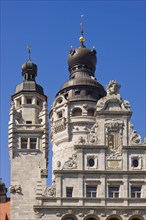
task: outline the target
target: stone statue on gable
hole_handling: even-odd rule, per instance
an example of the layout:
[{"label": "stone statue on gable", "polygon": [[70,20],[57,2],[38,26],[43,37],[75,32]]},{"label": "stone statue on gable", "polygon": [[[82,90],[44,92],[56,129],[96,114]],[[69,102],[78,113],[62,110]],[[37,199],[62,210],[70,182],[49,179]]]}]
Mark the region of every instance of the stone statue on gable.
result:
[{"label": "stone statue on gable", "polygon": [[115,95],[119,94],[119,91],[121,87],[121,85],[117,83],[118,82],[114,80],[110,80],[109,84],[106,85],[107,93],[107,95],[111,95],[115,94]]}]

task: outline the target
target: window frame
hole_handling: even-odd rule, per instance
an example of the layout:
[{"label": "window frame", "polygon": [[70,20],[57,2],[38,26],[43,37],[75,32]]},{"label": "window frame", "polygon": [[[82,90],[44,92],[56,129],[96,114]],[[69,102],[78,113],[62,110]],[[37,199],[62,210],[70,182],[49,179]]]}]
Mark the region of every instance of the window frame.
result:
[{"label": "window frame", "polygon": [[[120,185],[108,185],[108,192],[107,190],[108,196],[107,194],[108,198],[119,198],[120,196]],[[111,190],[110,192],[110,188],[113,188],[112,192]],[[114,190],[114,188],[118,188],[118,190]],[[109,195],[112,194],[112,196]],[[117,193],[118,196],[116,196]]]},{"label": "window frame", "polygon": [[[141,198],[142,192],[142,185],[131,185],[130,188],[130,197],[133,198],[137,198],[135,199],[140,198]],[[132,191],[132,188],[140,188],[139,192],[138,190]],[[139,194],[140,194],[140,196],[136,196]],[[132,196],[133,193],[135,196]]]},{"label": "window frame", "polygon": [[[72,198],[73,196],[73,187],[66,187],[66,197],[68,198]],[[68,191],[71,190],[71,192]]]},{"label": "window frame", "polygon": [[[20,137],[19,138],[19,150],[38,150],[39,148],[39,141],[40,141],[38,136],[31,136],[33,137],[28,136],[30,137],[22,136]],[[33,148],[31,146],[31,142],[32,140],[30,139],[35,139],[36,140],[35,143],[36,143],[35,146],[37,147]],[[24,148],[24,146],[22,149],[22,140],[23,142],[25,138],[26,146],[28,146]]]},{"label": "window frame", "polygon": [[[86,198],[97,198],[97,185],[86,185]],[[90,190],[88,191],[89,188],[96,188],[94,190]]]}]

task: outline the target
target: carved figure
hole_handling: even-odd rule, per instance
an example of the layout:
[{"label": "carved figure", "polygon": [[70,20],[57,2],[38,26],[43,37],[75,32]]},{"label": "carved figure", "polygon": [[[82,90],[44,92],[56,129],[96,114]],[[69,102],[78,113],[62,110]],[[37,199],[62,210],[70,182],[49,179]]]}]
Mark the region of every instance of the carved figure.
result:
[{"label": "carved figure", "polygon": [[59,168],[61,165],[61,161],[57,161],[57,167]]},{"label": "carved figure", "polygon": [[130,106],[131,108],[129,101],[127,100],[123,100],[121,107],[122,105],[122,109],[129,111],[130,111]]},{"label": "carved figure", "polygon": [[141,139],[140,135],[135,131],[137,130],[133,130],[131,137],[131,141],[130,139],[131,144],[140,144],[141,143]]},{"label": "carved figure", "polygon": [[51,197],[55,197],[56,195],[56,183],[54,179],[52,185],[47,187],[45,190],[44,195]]},{"label": "carved figure", "polygon": [[70,169],[78,168],[77,167],[77,163],[76,158],[77,160],[77,154],[75,153],[71,156],[73,157],[70,157],[68,161],[66,161],[63,168]]},{"label": "carved figure", "polygon": [[115,95],[119,94],[119,92],[121,85],[118,84],[117,81],[113,80],[110,80],[109,84],[106,85],[107,93],[109,95],[115,94]]},{"label": "carved figure", "polygon": [[78,140],[78,144],[85,144],[85,140],[81,135]]},{"label": "carved figure", "polygon": [[10,193],[21,193],[22,191],[21,186],[19,185],[12,185],[14,186],[11,185],[9,189],[10,191]]}]

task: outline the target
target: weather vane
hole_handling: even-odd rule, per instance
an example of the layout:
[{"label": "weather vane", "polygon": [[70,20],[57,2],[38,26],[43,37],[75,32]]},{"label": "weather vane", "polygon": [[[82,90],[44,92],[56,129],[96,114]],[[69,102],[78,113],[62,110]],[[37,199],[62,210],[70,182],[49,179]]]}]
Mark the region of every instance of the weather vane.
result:
[{"label": "weather vane", "polygon": [[32,47],[30,44],[28,47],[27,45],[28,53],[28,60],[31,60],[30,56]]},{"label": "weather vane", "polygon": [[81,38],[80,36],[79,40],[81,43],[82,46],[85,40],[84,35],[83,37],[84,32],[83,25],[83,21],[84,15],[81,15],[81,21],[80,25],[81,29]]},{"label": "weather vane", "polygon": [[84,31],[83,26],[83,21],[84,15],[81,15],[81,21],[80,25],[81,29],[81,35],[83,36]]}]

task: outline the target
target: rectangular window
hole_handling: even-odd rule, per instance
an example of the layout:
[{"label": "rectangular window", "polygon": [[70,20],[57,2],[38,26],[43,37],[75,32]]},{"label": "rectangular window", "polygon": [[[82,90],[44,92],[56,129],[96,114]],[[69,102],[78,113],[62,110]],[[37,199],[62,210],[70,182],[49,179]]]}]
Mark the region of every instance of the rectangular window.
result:
[{"label": "rectangular window", "polygon": [[32,121],[26,121],[26,124],[32,124]]},{"label": "rectangular window", "polygon": [[119,186],[109,186],[108,189],[108,197],[111,198],[119,198]]},{"label": "rectangular window", "polygon": [[21,98],[17,99],[17,100],[16,104],[17,102],[17,107],[20,107],[22,103],[21,102]]},{"label": "rectangular window", "polygon": [[27,147],[28,139],[26,138],[21,138],[21,148],[23,149],[27,149]]},{"label": "rectangular window", "polygon": [[32,104],[32,99],[31,98],[27,98],[26,101],[27,104]]},{"label": "rectangular window", "polygon": [[141,186],[131,186],[131,198],[140,198],[141,196]]},{"label": "rectangular window", "polygon": [[38,106],[42,106],[42,100],[38,99],[37,100],[37,104]]},{"label": "rectangular window", "polygon": [[37,138],[30,138],[30,149],[36,149]]},{"label": "rectangular window", "polygon": [[95,198],[96,198],[97,186],[86,186],[86,197]]},{"label": "rectangular window", "polygon": [[71,198],[72,197],[73,189],[72,187],[67,187],[66,190],[66,197],[70,197]]}]

